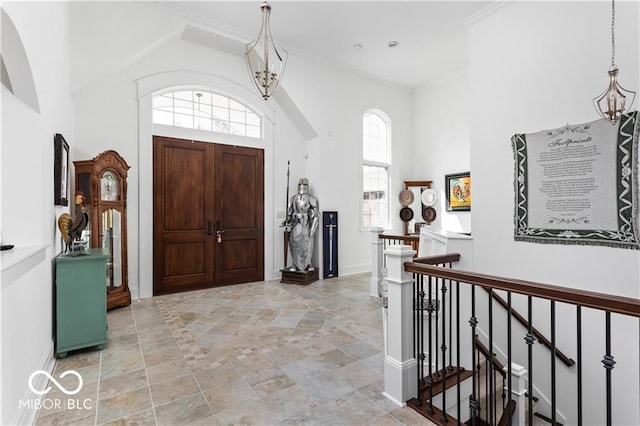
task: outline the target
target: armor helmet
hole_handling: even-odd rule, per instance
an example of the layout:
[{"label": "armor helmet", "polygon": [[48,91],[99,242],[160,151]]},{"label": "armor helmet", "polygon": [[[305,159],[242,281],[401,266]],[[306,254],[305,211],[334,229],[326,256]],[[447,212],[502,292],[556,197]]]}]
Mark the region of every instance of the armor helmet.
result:
[{"label": "armor helmet", "polygon": [[309,193],[309,188],[308,179],[306,178],[300,178],[298,186],[298,193],[302,194]]}]

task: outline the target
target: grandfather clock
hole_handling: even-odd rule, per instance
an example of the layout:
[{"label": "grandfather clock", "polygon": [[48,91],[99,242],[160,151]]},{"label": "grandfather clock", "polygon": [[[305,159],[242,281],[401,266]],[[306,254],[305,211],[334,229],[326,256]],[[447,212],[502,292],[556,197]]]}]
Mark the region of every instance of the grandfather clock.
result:
[{"label": "grandfather clock", "polygon": [[108,150],[98,155],[91,160],[74,161],[76,189],[82,191],[89,209],[90,248],[108,248],[106,291],[107,295],[107,310],[117,307],[130,305],[131,299],[128,283],[127,238],[127,172],[130,167],[126,162],[116,151]]}]

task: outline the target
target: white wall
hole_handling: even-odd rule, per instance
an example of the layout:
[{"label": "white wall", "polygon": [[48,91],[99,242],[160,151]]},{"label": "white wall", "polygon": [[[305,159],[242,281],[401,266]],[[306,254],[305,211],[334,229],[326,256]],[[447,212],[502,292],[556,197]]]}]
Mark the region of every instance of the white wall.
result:
[{"label": "white wall", "polygon": [[[470,27],[470,83],[471,163],[473,179],[474,270],[481,272],[637,298],[640,294],[640,257],[638,251],[604,247],[533,244],[513,241],[514,162],[510,141],[512,134],[533,132],[573,123],[588,122],[597,118],[590,100],[606,88],[610,54],[610,2],[514,2]],[[640,420],[638,410],[638,321],[614,320],[613,352],[618,363],[613,371],[615,391],[614,424],[638,424]],[[620,78],[623,86],[637,91],[640,87],[638,15],[638,2],[617,2],[616,7],[616,61],[621,71]],[[603,424],[602,394],[604,370],[599,362],[603,355],[602,315],[589,313],[585,328],[585,358],[593,368],[586,367],[585,388],[593,391],[585,402],[585,417],[592,424]],[[561,306],[558,311],[558,341],[562,350],[575,358],[574,311]],[[561,387],[558,395],[561,408],[571,423],[575,423],[572,394]],[[536,310],[535,324],[549,337],[549,317],[542,302]],[[575,371],[560,374],[573,384]]]},{"label": "white wall", "polygon": [[[445,175],[455,173],[470,171],[469,82],[469,73],[465,71],[445,80],[438,82],[416,91],[414,98],[414,115],[415,153],[413,167],[413,180],[432,180],[432,187],[439,193],[438,202],[434,207],[437,212],[437,218],[430,226],[456,232],[471,232],[471,212],[460,211],[456,212],[447,212],[446,207]],[[472,212],[475,205],[472,201]]]},{"label": "white wall", "polygon": [[[129,173],[129,254],[130,284],[134,293],[149,297],[151,285],[145,266],[151,263],[150,241],[139,240],[140,228],[151,219],[136,203],[152,187],[147,175],[140,175],[145,153],[139,150],[140,119],[138,112],[136,81],[157,73],[173,71],[201,73],[209,79],[222,79],[242,90],[252,90],[241,49],[236,54],[228,53],[228,47],[193,43],[182,39],[183,21],[147,5],[121,2],[95,3],[71,3],[72,78],[76,138],[79,142],[74,158],[90,158],[107,149],[117,150],[131,166]],[[272,200],[265,224],[273,223],[267,231],[265,252],[271,252],[271,263],[266,265],[266,279],[275,278],[283,264],[282,231],[277,225],[283,220],[276,217],[286,204],[286,162],[291,159],[291,195],[296,191],[298,178],[309,177],[312,192],[319,200],[321,210],[338,210],[340,219],[339,266],[341,275],[370,270],[369,233],[361,232],[359,218],[361,142],[362,138],[361,116],[368,108],[379,108],[391,117],[394,143],[393,152],[392,195],[399,193],[411,167],[412,121],[411,94],[297,57],[290,53],[282,88],[319,136],[308,140],[286,108],[277,103],[277,97],[268,101],[274,112],[273,155],[272,164],[264,164],[273,176],[271,182],[265,182],[265,200]],[[151,28],[157,41],[145,47],[137,43],[114,50],[110,35],[117,29],[116,46],[122,41],[147,38],[146,27]],[[321,235],[319,231],[314,257],[320,265]],[[145,27],[141,27],[125,16],[144,16]],[[392,212],[396,229],[401,229],[397,212]],[[87,61],[107,65],[107,71]],[[203,81],[185,81],[184,84],[197,84]],[[117,27],[108,24],[118,22]]]},{"label": "white wall", "polygon": [[[360,218],[362,142],[362,116],[365,111],[375,108],[384,112],[391,120],[392,162],[390,179],[391,227],[398,233],[403,228],[399,216],[400,207],[396,197],[403,188],[403,181],[411,178],[413,129],[412,124],[412,98],[411,94],[299,58],[289,58],[285,86],[320,136],[308,142],[305,153],[309,155],[306,166],[312,189],[319,199],[321,210],[339,211],[339,271],[341,275],[370,270],[371,260],[370,247],[370,232],[362,232]],[[309,74],[315,77],[311,84],[308,78]]]},{"label": "white wall", "polygon": [[20,36],[29,61],[40,106],[40,114],[29,108],[3,87],[2,92],[2,224],[3,244],[14,244],[17,250],[29,246],[48,246],[41,259],[22,275],[8,279],[4,269],[0,291],[0,342],[1,424],[30,423],[36,414],[35,410],[19,409],[19,399],[31,398],[27,379],[35,370],[52,367],[52,289],[53,259],[61,249],[59,233],[56,226],[56,219],[67,207],[53,207],[53,139],[55,133],[62,133],[71,147],[76,144],[73,133],[72,110],[69,92],[69,56],[68,5],[64,3],[43,3],[3,2],[2,6],[13,22]]}]

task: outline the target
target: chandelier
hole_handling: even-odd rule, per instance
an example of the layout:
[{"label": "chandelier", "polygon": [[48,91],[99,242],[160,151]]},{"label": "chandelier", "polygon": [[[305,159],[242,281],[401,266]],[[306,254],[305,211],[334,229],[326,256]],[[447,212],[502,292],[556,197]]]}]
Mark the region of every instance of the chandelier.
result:
[{"label": "chandelier", "polygon": [[285,49],[276,46],[270,28],[270,21],[271,7],[265,0],[260,7],[262,11],[262,23],[260,32],[256,40],[247,44],[245,54],[250,74],[251,79],[260,93],[264,100],[268,100],[280,83],[283,75],[288,53]]},{"label": "chandelier", "polygon": [[618,121],[627,108],[633,104],[635,97],[635,92],[626,90],[620,86],[617,80],[619,70],[615,63],[615,0],[612,0],[611,29],[611,65],[608,72],[610,81],[607,90],[597,97],[593,99],[594,106],[600,116],[614,124]]}]

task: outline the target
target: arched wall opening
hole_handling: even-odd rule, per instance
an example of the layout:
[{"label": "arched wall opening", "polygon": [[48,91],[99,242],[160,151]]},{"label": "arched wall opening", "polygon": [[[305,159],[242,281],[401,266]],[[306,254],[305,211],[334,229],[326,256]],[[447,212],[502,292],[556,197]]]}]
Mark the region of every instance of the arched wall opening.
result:
[{"label": "arched wall opening", "polygon": [[[274,142],[275,110],[261,98],[248,89],[222,77],[203,73],[184,71],[170,71],[151,75],[137,80],[138,118],[139,129],[138,140],[138,189],[138,274],[137,281],[133,276],[131,289],[133,298],[145,298],[153,296],[153,135],[157,135],[224,144],[264,149],[264,179],[265,185],[264,208],[265,280],[273,279],[276,269],[274,262],[275,243],[273,233],[274,225]],[[154,95],[171,90],[182,89],[206,88],[222,93],[241,100],[261,114],[263,130],[261,138],[253,138],[222,133],[154,124],[152,118],[152,103]],[[136,274],[131,268],[130,273]]]}]

